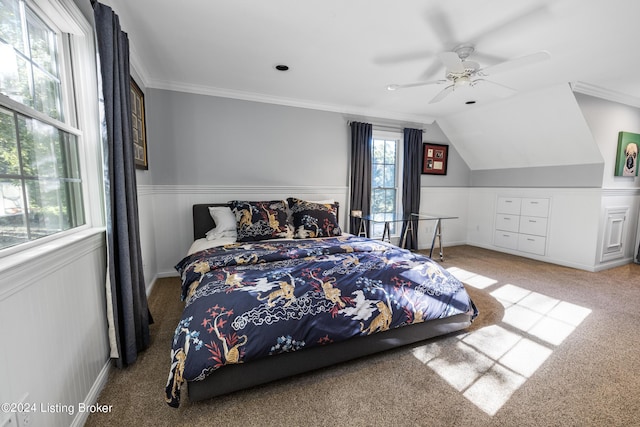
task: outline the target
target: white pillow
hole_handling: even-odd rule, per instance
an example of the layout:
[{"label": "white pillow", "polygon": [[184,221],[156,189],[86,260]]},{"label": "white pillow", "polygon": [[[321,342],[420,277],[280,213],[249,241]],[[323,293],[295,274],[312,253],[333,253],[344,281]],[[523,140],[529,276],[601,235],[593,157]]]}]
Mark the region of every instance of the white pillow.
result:
[{"label": "white pillow", "polygon": [[236,219],[235,216],[229,207],[225,206],[219,207],[209,207],[210,214],[216,225],[215,227],[206,233],[207,240],[214,240],[223,237],[237,237]]}]

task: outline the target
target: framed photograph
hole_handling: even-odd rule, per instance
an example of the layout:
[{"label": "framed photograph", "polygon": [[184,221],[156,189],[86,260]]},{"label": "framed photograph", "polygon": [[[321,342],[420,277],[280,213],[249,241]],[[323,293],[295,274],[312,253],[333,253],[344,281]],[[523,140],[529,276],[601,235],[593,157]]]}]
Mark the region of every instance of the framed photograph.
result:
[{"label": "framed photograph", "polygon": [[633,177],[638,176],[638,151],[640,147],[640,135],[633,133],[620,131],[618,137],[618,142],[615,167],[615,176],[622,176]]},{"label": "framed photograph", "polygon": [[422,174],[447,175],[448,145],[435,144],[429,143],[423,143],[423,151]]},{"label": "framed photograph", "polygon": [[148,170],[146,133],[145,112],[144,95],[143,93],[135,81],[131,77],[131,98],[133,142],[134,146],[134,153],[136,168],[141,169]]}]

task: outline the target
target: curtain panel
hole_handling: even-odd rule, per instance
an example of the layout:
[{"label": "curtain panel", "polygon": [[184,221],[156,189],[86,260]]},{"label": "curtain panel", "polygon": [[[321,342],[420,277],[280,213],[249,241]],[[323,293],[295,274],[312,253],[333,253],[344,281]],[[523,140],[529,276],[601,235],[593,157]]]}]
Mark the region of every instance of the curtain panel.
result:
[{"label": "curtain panel", "polygon": [[[404,128],[403,182],[402,201],[403,212],[406,217],[411,213],[418,213],[420,208],[421,172],[421,167],[422,139],[423,131],[419,129]],[[418,245],[417,237],[418,223],[417,219],[413,220],[409,219],[412,223],[414,233],[408,233],[405,245],[405,249],[418,250]],[[402,236],[409,224],[407,220],[403,224]]]},{"label": "curtain panel", "polygon": [[102,129],[107,239],[107,304],[110,330],[111,354],[119,368],[125,367],[136,361],[138,353],[148,347],[150,342],[149,325],[151,318],[148,308],[143,270],[139,232],[137,190],[132,136],[129,55],[129,43],[127,34],[121,31],[118,16],[107,6],[92,0],[95,20],[95,27],[99,58],[103,107]]},{"label": "curtain panel", "polygon": [[[372,158],[371,150],[372,138],[372,125],[368,123],[351,122],[351,151],[350,210],[360,210],[365,216],[370,214],[371,200]],[[349,232],[353,234],[358,234],[359,220],[350,216],[349,228]],[[366,234],[369,235],[369,229]]]}]

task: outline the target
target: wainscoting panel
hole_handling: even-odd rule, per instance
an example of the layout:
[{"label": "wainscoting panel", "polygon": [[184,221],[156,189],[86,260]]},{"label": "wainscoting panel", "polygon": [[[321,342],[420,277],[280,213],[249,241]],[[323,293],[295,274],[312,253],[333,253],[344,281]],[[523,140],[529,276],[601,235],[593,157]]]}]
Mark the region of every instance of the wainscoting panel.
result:
[{"label": "wainscoting panel", "polygon": [[[340,216],[339,223],[343,227],[347,224],[348,214],[348,192],[347,187],[296,186],[273,186],[269,187],[253,186],[191,186],[178,185],[174,186],[146,186],[138,190],[145,193],[153,193],[153,205],[152,214],[148,217],[141,217],[141,221],[154,221],[155,254],[157,266],[158,277],[165,277],[178,275],[174,267],[186,254],[193,240],[192,205],[199,203],[225,203],[232,200],[274,200],[296,197],[308,200],[317,200],[332,199],[340,203]],[[143,237],[142,247],[152,247],[149,235]],[[152,263],[145,259],[145,263]]]},{"label": "wainscoting panel", "polygon": [[[420,213],[448,216],[457,216],[457,219],[442,220],[443,246],[452,246],[466,244],[467,240],[467,233],[469,188],[463,187],[421,187],[421,194]],[[434,229],[436,224],[435,221],[419,221],[418,226],[418,245],[419,249],[430,249],[433,237]],[[437,258],[435,249],[433,258]]]},{"label": "wainscoting panel", "polygon": [[619,208],[607,208],[605,214],[604,233],[600,261],[602,262],[614,260],[624,257],[623,245],[624,241],[626,220],[629,208],[627,207],[621,207]]},{"label": "wainscoting panel", "polygon": [[[602,201],[602,189],[556,188],[506,188],[483,187],[481,188],[469,188],[468,231],[467,238],[469,244],[558,264],[593,271],[595,267],[597,249],[599,239],[600,209]],[[499,197],[550,199],[546,240],[546,251],[544,255],[528,254],[495,245],[494,239],[496,203]]]},{"label": "wainscoting panel", "polygon": [[600,221],[600,231],[598,246],[598,263],[596,269],[600,270],[626,264],[633,261],[637,251],[636,238],[638,231],[638,219],[640,212],[640,189],[609,189],[603,191]]},{"label": "wainscoting panel", "polygon": [[138,186],[138,212],[139,216],[141,248],[143,261],[143,267],[146,289],[147,287],[147,294],[149,294],[157,276],[158,270],[156,259],[156,239],[154,221],[154,195],[152,189],[148,186]]},{"label": "wainscoting panel", "polygon": [[[4,284],[11,284],[11,288],[0,293],[0,340],[3,344],[2,359],[2,402],[21,402],[26,395],[25,403],[37,404],[38,411],[30,415],[29,425],[61,427],[72,425],[78,415],[78,403],[95,403],[86,401],[109,360],[104,290],[105,276],[105,245],[104,232],[97,232],[82,240],[61,248],[53,253],[44,255],[33,262],[12,271],[0,272],[0,281]],[[61,411],[57,413],[42,413],[40,403],[71,405],[75,411]]]}]

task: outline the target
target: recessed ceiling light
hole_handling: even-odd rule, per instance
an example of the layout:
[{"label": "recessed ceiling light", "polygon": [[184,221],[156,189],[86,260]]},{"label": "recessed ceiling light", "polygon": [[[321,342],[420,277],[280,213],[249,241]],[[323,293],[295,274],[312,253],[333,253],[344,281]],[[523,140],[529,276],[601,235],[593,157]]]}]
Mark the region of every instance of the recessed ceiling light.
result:
[{"label": "recessed ceiling light", "polygon": [[275,68],[280,71],[285,71],[289,70],[289,67],[287,65],[279,64],[280,65],[276,65]]}]

